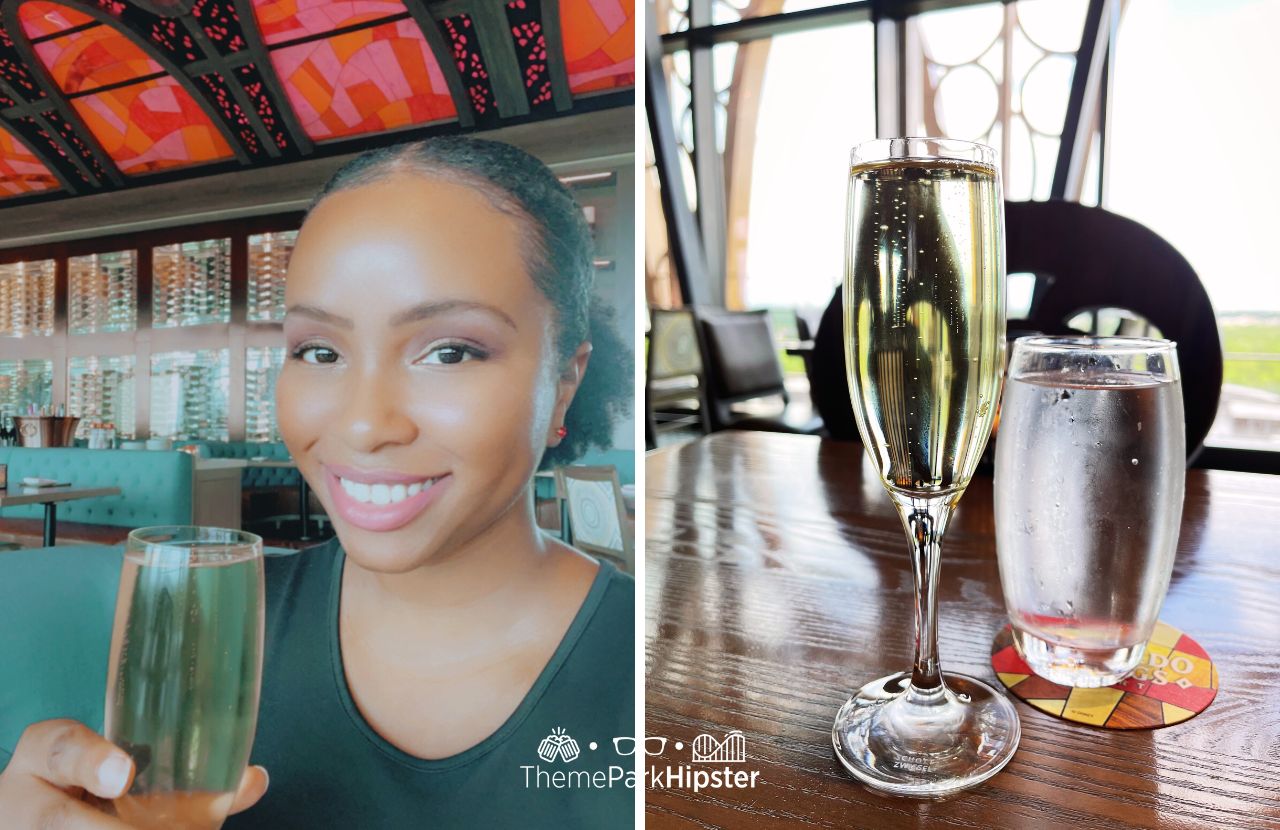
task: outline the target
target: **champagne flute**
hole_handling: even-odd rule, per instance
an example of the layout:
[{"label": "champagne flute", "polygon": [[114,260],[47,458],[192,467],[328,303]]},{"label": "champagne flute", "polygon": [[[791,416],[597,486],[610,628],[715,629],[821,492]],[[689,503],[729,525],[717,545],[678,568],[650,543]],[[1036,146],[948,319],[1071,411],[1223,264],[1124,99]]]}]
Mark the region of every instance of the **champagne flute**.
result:
[{"label": "champagne flute", "polygon": [[937,593],[941,539],[953,510],[973,474],[990,434],[1001,390],[1005,342],[1005,315],[1002,198],[994,150],[980,144],[937,138],[903,138],[868,141],[853,149],[848,202],[844,296],[846,363],[851,397],[860,435],[901,518],[911,549],[915,591],[916,652],[912,670],[871,681],[841,707],[831,733],[837,757],[852,775],[870,786],[897,795],[937,797],[975,785],[997,773],[1013,755],[1021,733],[1017,712],[1006,697],[971,676],[941,673],[937,648]]},{"label": "champagne flute", "polygon": [[117,816],[142,830],[217,830],[225,821],[248,761],[257,721],[261,676],[264,627],[264,589],[262,539],[256,535],[222,528],[169,526],[135,529],[128,536],[114,619],[105,710],[105,737],[132,755],[137,772],[131,788],[114,802]]}]

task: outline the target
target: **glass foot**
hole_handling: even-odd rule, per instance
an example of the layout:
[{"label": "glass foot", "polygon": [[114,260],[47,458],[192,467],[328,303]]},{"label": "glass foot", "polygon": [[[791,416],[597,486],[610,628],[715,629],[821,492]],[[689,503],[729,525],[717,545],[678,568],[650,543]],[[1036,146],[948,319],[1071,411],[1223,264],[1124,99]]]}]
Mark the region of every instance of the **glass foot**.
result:
[{"label": "glass foot", "polygon": [[995,775],[1012,758],[1020,739],[1020,722],[1012,701],[985,683],[963,675],[944,673],[945,686],[932,692],[909,691],[911,674],[907,672],[880,678],[863,687],[840,708],[833,727],[832,740],[837,757],[851,774],[870,787],[890,794],[915,797],[941,797],[976,785]]}]

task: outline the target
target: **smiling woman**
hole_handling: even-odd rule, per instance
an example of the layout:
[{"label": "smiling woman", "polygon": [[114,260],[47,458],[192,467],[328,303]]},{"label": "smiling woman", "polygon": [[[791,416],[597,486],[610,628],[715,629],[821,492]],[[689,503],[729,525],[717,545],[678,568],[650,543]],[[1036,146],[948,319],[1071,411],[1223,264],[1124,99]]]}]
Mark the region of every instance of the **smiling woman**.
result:
[{"label": "smiling woman", "polygon": [[[632,730],[634,585],[629,577],[539,532],[527,493],[545,454],[577,452],[608,437],[609,416],[625,409],[631,379],[616,368],[631,362],[610,326],[591,326],[591,235],[578,205],[548,169],[521,150],[493,142],[446,138],[368,153],[337,173],[309,210],[289,266],[284,327],[287,360],[275,390],[281,435],[333,521],[337,536],[330,544],[269,564],[267,645],[262,713],[253,761],[284,772],[258,805],[233,819],[230,827],[330,826],[338,815],[356,825],[378,815],[380,826],[415,826],[427,810],[433,826],[624,826],[630,822],[633,793],[624,778],[565,800],[540,793],[528,771],[540,741],[558,727],[595,746]],[[619,759],[589,751],[581,761],[608,780]]]},{"label": "smiling woman", "polygon": [[[616,751],[614,738],[635,734],[633,578],[538,529],[531,492],[536,470],[567,465],[592,448],[610,449],[616,424],[625,423],[632,396],[632,355],[595,294],[592,235],[581,206],[546,166],[520,149],[490,141],[445,137],[365,152],[336,173],[307,210],[288,266],[282,326],[286,356],[274,390],[280,436],[337,532],[328,543],[265,561],[265,628],[260,705],[249,767],[237,792],[183,801],[185,815],[148,815],[149,825],[129,825],[96,808],[167,765],[149,746],[115,746],[80,722],[44,719],[68,714],[58,699],[27,707],[22,690],[0,697],[0,717],[11,699],[40,714],[9,755],[0,743],[0,825],[18,827],[216,829],[227,811],[230,830],[296,828],[625,828],[634,825],[634,759]],[[66,699],[102,698],[89,671],[20,643],[0,636],[0,665],[23,661],[85,681],[66,684]],[[195,755],[208,754],[207,730],[183,735]],[[0,610],[9,604],[19,582],[0,578]],[[41,550],[40,564],[76,561]],[[175,696],[183,710],[202,708],[191,696]]]}]

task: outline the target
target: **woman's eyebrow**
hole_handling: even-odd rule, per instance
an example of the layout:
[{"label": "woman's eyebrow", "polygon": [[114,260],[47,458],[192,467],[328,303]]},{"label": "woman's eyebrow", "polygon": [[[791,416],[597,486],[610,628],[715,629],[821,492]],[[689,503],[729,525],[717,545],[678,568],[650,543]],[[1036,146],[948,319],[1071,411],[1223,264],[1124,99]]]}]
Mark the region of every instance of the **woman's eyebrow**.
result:
[{"label": "woman's eyebrow", "polygon": [[339,316],[314,306],[302,304],[296,304],[286,309],[286,316],[305,316],[343,328],[351,329],[355,325],[351,319]]},{"label": "woman's eyebrow", "polygon": [[519,329],[514,320],[502,310],[487,304],[469,301],[454,300],[448,301],[426,302],[415,305],[393,316],[391,320],[392,325],[400,325],[455,311],[479,311],[496,317],[513,329]]},{"label": "woman's eyebrow", "polygon": [[[513,319],[501,309],[482,303],[457,300],[420,303],[396,314],[391,320],[392,325],[401,325],[456,311],[479,311],[496,317],[513,329],[519,328]],[[296,304],[286,309],[286,314],[305,316],[343,328],[352,329],[354,324],[351,319],[337,315],[315,306],[304,304]]]}]

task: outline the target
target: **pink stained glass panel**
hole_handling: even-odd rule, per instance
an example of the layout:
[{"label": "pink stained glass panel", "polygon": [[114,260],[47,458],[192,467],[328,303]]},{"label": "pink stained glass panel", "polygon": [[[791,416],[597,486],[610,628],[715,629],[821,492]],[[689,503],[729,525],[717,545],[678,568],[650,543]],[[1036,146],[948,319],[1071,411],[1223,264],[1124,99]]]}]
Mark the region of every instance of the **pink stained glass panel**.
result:
[{"label": "pink stained glass panel", "polygon": [[442,71],[419,28],[413,20],[405,20],[271,51],[271,60],[303,129],[315,141],[365,133],[380,132],[411,125],[454,119],[458,116]]},{"label": "pink stained glass panel", "polygon": [[0,128],[0,199],[29,193],[55,189],[60,186],[58,181],[43,163],[22,143],[6,130]]},{"label": "pink stained glass panel", "polygon": [[635,85],[634,3],[624,0],[560,0],[560,17],[564,55],[571,89],[574,94]]},{"label": "pink stained glass panel", "polygon": [[201,107],[174,78],[166,77],[72,99],[73,105],[88,128],[123,173],[134,174],[231,158],[232,150]]},{"label": "pink stained glass panel", "polygon": [[66,93],[84,92],[98,87],[125,82],[164,71],[161,66],[145,54],[138,46],[110,27],[104,25],[38,43],[35,47],[36,52],[61,90]]},{"label": "pink stained glass panel", "polygon": [[254,14],[265,43],[271,45],[307,36],[323,34],[337,29],[407,12],[406,6],[398,0],[354,0],[350,2],[328,2],[324,0],[253,0]]},{"label": "pink stained glass panel", "polygon": [[19,17],[24,31],[29,38],[37,38],[89,23],[94,22],[94,18],[84,13],[60,4],[41,0],[34,0],[23,3],[19,8]]}]

